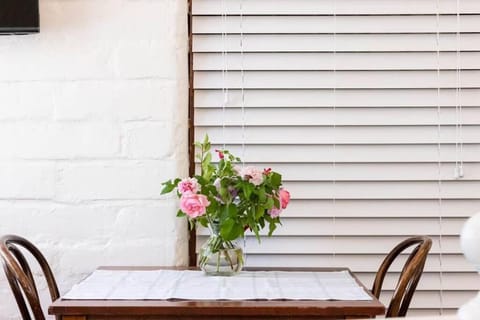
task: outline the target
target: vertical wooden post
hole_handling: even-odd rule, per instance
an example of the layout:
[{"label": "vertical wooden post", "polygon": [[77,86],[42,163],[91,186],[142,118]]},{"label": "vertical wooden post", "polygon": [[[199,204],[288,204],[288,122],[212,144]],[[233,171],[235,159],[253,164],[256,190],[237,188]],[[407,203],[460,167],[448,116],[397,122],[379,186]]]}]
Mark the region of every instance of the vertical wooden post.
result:
[{"label": "vertical wooden post", "polygon": [[[193,176],[195,172],[195,167],[194,126],[194,82],[193,59],[193,40],[192,25],[193,21],[192,4],[192,0],[188,0],[188,31],[189,51],[188,55],[189,73],[189,86],[188,119],[188,141],[189,163],[189,176]],[[189,266],[196,266],[196,229],[189,230]]]}]

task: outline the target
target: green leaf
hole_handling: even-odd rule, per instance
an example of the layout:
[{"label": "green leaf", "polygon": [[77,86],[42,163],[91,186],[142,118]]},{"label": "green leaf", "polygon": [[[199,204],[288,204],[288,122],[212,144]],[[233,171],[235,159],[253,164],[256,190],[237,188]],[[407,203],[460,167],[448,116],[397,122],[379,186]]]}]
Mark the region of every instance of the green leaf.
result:
[{"label": "green leaf", "polygon": [[199,183],[199,184],[203,185],[202,186],[207,184],[208,182],[201,176],[195,176],[195,177]]},{"label": "green leaf", "polygon": [[230,194],[227,187],[222,184],[221,188],[220,186],[218,193],[219,191],[220,196],[224,201],[228,201],[230,197]]},{"label": "green leaf", "polygon": [[200,224],[201,225],[206,228],[208,228],[208,220],[203,216],[199,218],[197,218],[197,219]]},{"label": "green leaf", "polygon": [[211,147],[209,139],[208,134],[206,134],[203,141],[202,146],[203,144],[203,150],[205,151],[209,151],[210,149],[210,145]]},{"label": "green leaf", "polygon": [[249,228],[253,230],[253,226],[257,225],[256,224],[256,221],[253,219],[255,218],[250,215],[248,215],[247,218],[247,223],[249,227]]},{"label": "green leaf", "polygon": [[202,160],[202,165],[201,163],[202,169],[202,174],[203,178],[207,181],[210,181],[212,175],[215,167],[211,166],[211,157],[212,157],[210,153],[207,153]]},{"label": "green leaf", "polygon": [[280,202],[278,198],[273,198],[274,206],[276,208],[281,208],[281,206]]},{"label": "green leaf", "polygon": [[270,237],[272,235],[276,228],[276,226],[275,222],[270,222],[269,227],[269,231],[268,236]]},{"label": "green leaf", "polygon": [[220,220],[223,221],[228,219],[229,218],[229,214],[227,206],[223,205],[218,206],[221,208],[220,213]]},{"label": "green leaf", "polygon": [[271,181],[273,188],[278,189],[281,185],[282,176],[279,174],[275,172],[272,172],[271,175]]},{"label": "green leaf", "polygon": [[230,241],[237,239],[243,232],[243,227],[238,224],[235,220],[231,219],[227,219],[223,221],[221,225],[220,232],[221,237],[225,240]]},{"label": "green leaf", "polygon": [[265,221],[263,218],[258,221],[260,222],[258,222],[262,230],[265,226]]},{"label": "green leaf", "polygon": [[225,168],[226,164],[224,159],[221,159],[218,163],[218,168],[219,172],[222,172]]},{"label": "green leaf", "polygon": [[251,227],[253,227],[252,230],[254,233],[256,238],[259,243],[261,242],[260,234],[259,233],[259,229],[257,225],[256,224]]},{"label": "green leaf", "polygon": [[219,205],[215,198],[208,197],[210,204],[207,208],[207,212],[217,212]]},{"label": "green leaf", "polygon": [[264,214],[264,208],[260,206],[259,205],[256,209],[255,218],[257,220],[259,220]]},{"label": "green leaf", "polygon": [[[276,199],[275,197],[275,199],[270,197],[270,198],[267,199],[267,202],[265,206],[268,209],[272,209],[274,207],[274,203]],[[279,203],[277,199],[278,205]]]},{"label": "green leaf", "polygon": [[179,210],[178,211],[176,216],[179,217],[185,217],[186,215],[183,211]]},{"label": "green leaf", "polygon": [[231,218],[232,220],[236,220],[238,211],[237,207],[234,205],[230,205],[227,207],[228,217]]},{"label": "green leaf", "polygon": [[252,184],[248,183],[243,183],[242,187],[243,191],[244,194],[246,199],[250,199],[250,197],[254,189],[254,186]]},{"label": "green leaf", "polygon": [[260,188],[257,193],[258,195],[258,199],[260,203],[264,203],[267,199],[265,190],[264,188]]},{"label": "green leaf", "polygon": [[204,158],[204,159],[205,164],[208,164],[208,166],[211,162],[212,157],[211,153],[207,153]]},{"label": "green leaf", "polygon": [[170,180],[163,183],[161,184],[164,185],[164,186],[161,192],[162,195],[165,194],[169,193],[175,189],[177,185],[178,181],[176,184],[174,181]]}]

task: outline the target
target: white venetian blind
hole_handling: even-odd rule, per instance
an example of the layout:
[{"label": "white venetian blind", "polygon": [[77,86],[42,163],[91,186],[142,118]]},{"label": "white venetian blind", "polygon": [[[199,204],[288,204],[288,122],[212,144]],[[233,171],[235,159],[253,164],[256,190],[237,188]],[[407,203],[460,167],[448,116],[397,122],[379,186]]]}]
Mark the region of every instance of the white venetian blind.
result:
[{"label": "white venetian blind", "polygon": [[[195,134],[198,141],[207,132],[216,147],[225,146],[250,164],[272,168],[282,173],[294,200],[283,215],[283,227],[277,230],[272,238],[264,237],[259,245],[254,238],[247,238],[247,266],[349,266],[369,287],[381,261],[394,245],[409,236],[419,234],[430,235],[434,242],[424,273],[411,306],[411,314],[451,312],[473,296],[480,287],[479,279],[460,252],[458,235],[466,218],[480,210],[480,0],[193,0],[193,35],[195,103]],[[385,302],[395,283],[395,273],[387,277]],[[464,178],[455,179],[454,168],[463,165]],[[401,267],[398,263],[393,270],[398,273]]]}]

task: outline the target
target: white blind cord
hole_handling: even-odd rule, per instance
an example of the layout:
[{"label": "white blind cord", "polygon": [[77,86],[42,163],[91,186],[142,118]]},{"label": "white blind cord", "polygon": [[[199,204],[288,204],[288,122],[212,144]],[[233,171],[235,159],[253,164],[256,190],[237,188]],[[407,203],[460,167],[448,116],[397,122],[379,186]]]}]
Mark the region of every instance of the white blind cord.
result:
[{"label": "white blind cord", "polygon": [[[242,118],[241,120],[242,148],[241,152],[242,166],[245,166],[245,155],[246,133],[245,127],[246,125],[245,102],[245,76],[244,53],[244,23],[243,4],[243,0],[240,0],[240,6],[239,10],[240,20],[240,65],[241,87],[241,113]],[[243,243],[244,257],[244,265],[247,266],[247,260],[248,256],[247,251],[247,237],[248,236],[244,235]]]},{"label": "white blind cord", "polygon": [[333,141],[333,161],[332,165],[333,175],[333,195],[332,193],[333,217],[332,219],[333,223],[333,264],[336,265],[336,232],[337,234],[336,225],[336,216],[337,212],[336,201],[336,186],[337,188],[336,179],[336,125],[337,120],[336,118],[337,96],[337,61],[336,57],[337,47],[337,4],[336,0],[334,0],[333,3],[333,101],[332,105],[333,113],[333,131],[332,135]]},{"label": "white blind cord", "polygon": [[460,179],[464,177],[463,158],[463,131],[462,98],[462,83],[461,42],[461,23],[460,0],[456,0],[456,77],[455,100],[455,170],[454,174],[456,179]]},{"label": "white blind cord", "polygon": [[454,177],[457,178],[459,177],[459,148],[458,144],[459,140],[459,128],[458,126],[459,120],[459,66],[458,68],[460,56],[459,47],[458,21],[459,23],[458,10],[458,2],[457,0],[456,31],[456,57],[455,74],[456,78],[455,85],[455,158]]},{"label": "white blind cord", "polygon": [[245,100],[245,76],[244,53],[244,23],[243,4],[243,0],[240,0],[240,8],[239,12],[240,16],[240,61],[241,67],[240,71],[241,79],[241,111],[242,121],[241,125],[242,137],[242,147],[241,154],[242,164],[245,165],[245,155],[246,133],[246,123]]},{"label": "white blind cord", "polygon": [[226,130],[225,126],[226,118],[226,107],[228,103],[229,94],[228,89],[228,63],[227,42],[228,38],[227,36],[228,32],[227,17],[227,9],[226,5],[225,0],[221,0],[222,14],[221,18],[222,24],[222,33],[221,37],[222,43],[222,139],[223,149],[227,148],[226,147],[226,136],[225,132]]},{"label": "white blind cord", "polygon": [[440,271],[439,275],[440,281],[440,314],[443,314],[444,301],[443,296],[443,270],[442,237],[443,232],[442,227],[443,227],[442,214],[442,170],[441,147],[441,95],[440,62],[440,0],[436,0],[436,47],[437,69],[437,140],[437,155],[438,161],[437,165],[438,183],[438,204],[439,242],[439,265]]}]

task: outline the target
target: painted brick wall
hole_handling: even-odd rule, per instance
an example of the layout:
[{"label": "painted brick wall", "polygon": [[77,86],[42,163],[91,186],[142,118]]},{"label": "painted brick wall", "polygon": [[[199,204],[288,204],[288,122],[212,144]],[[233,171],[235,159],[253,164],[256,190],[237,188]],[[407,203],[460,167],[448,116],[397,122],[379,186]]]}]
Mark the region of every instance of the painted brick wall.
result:
[{"label": "painted brick wall", "polygon": [[[37,35],[0,37],[0,234],[15,233],[29,238],[46,254],[63,292],[99,265],[160,265],[179,265],[187,262],[184,225],[175,218],[176,200],[159,196],[160,182],[175,175],[182,176],[187,174],[187,50],[186,1],[168,0],[41,0],[41,33]],[[0,319],[15,319],[20,318],[2,272],[0,279]],[[45,287],[41,283],[42,297],[46,297]]]}]

